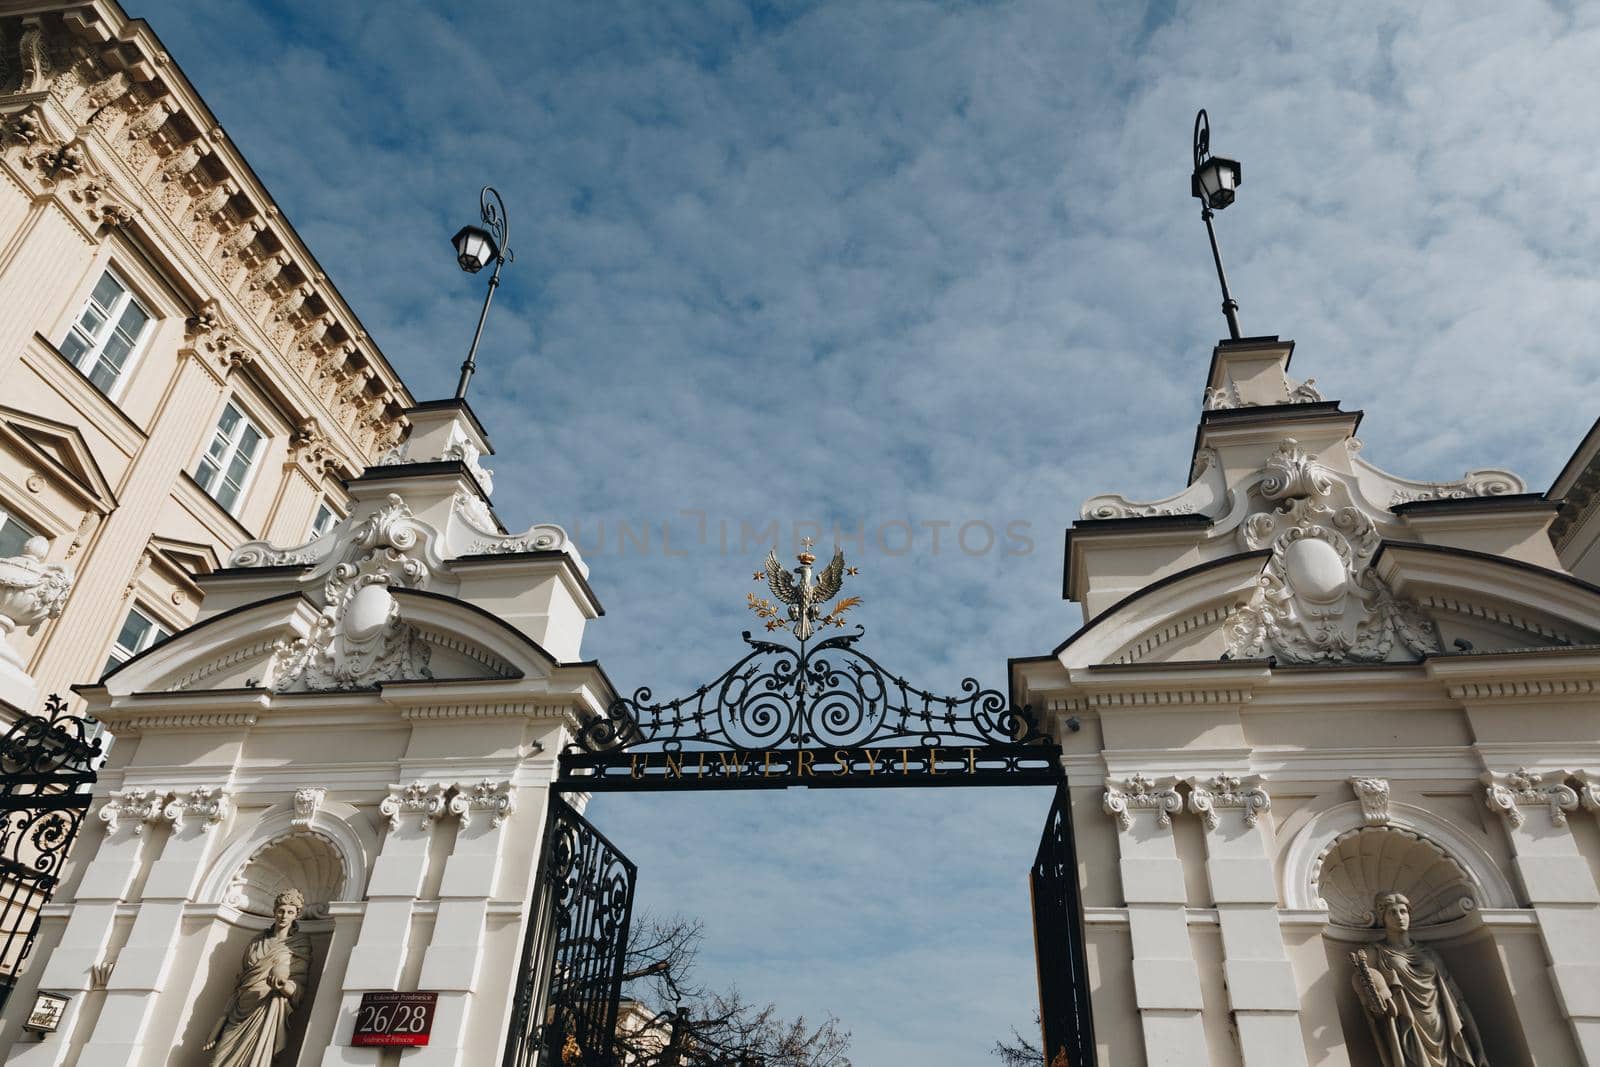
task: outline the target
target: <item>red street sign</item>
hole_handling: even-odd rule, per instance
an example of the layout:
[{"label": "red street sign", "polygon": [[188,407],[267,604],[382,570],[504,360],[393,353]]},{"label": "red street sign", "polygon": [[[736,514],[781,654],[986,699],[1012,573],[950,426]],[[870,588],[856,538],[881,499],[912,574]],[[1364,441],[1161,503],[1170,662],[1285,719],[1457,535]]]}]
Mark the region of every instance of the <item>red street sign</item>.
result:
[{"label": "red street sign", "polygon": [[430,991],[411,992],[364,992],[358,1012],[351,1043],[355,1047],[427,1046],[429,1039],[438,993]]}]

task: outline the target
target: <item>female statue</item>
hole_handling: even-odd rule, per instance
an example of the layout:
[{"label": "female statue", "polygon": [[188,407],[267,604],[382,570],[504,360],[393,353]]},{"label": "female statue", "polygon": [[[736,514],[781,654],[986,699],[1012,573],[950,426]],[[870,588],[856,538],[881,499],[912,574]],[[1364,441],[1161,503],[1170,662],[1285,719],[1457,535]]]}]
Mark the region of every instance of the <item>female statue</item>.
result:
[{"label": "female statue", "polygon": [[1364,949],[1350,954],[1356,969],[1353,982],[1365,1012],[1384,1067],[1489,1067],[1480,1037],[1462,994],[1436,954],[1410,940],[1410,900],[1399,892],[1384,892],[1375,896],[1375,910],[1387,936],[1370,950]]},{"label": "female statue", "polygon": [[225,1013],[214,1028],[203,1050],[212,1052],[210,1067],[268,1067],[287,1042],[287,1020],[303,998],[311,960],[311,940],[299,930],[297,920],[306,905],[302,892],[292,889],[279,894],[274,903],[274,925],[253,939],[245,951],[240,974]]}]

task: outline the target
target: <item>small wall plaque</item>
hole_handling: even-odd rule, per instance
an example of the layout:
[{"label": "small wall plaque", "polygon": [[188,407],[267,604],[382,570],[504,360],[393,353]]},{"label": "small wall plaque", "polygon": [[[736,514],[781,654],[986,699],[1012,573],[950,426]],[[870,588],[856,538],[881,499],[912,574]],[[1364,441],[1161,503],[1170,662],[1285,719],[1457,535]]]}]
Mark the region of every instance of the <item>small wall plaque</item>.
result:
[{"label": "small wall plaque", "polygon": [[39,991],[29,1015],[23,1025],[25,1030],[42,1035],[56,1032],[59,1026],[70,997],[65,994],[43,991]]},{"label": "small wall plaque", "polygon": [[434,991],[393,992],[364,992],[358,1012],[351,1043],[355,1047],[427,1046],[429,1040],[438,994]]}]

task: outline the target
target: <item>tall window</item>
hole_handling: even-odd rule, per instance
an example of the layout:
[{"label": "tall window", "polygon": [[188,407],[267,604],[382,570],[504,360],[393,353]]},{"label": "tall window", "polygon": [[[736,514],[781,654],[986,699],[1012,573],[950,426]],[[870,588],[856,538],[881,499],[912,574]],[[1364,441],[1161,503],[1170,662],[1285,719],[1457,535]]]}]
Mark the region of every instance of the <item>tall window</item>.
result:
[{"label": "tall window", "polygon": [[310,538],[315,539],[320,537],[335,525],[339,517],[326,501],[322,501],[319,505],[310,533]]},{"label": "tall window", "polygon": [[107,673],[122,663],[170,636],[170,632],[154,621],[138,608],[134,607],[129,611],[106,663],[102,674]]},{"label": "tall window", "polygon": [[60,347],[62,354],[82,370],[101,391],[109,394],[130,363],[151,325],[152,317],[117,276],[108,270],[100,278],[78,318],[70,328]]},{"label": "tall window", "polygon": [[8,513],[4,508],[0,506],[0,558],[7,558],[21,556],[23,547],[29,539],[36,536],[37,532]]},{"label": "tall window", "polygon": [[261,449],[263,435],[240,411],[234,403],[229,402],[223,411],[208,449],[201,459],[193,477],[229,514],[236,514],[242,493]]}]

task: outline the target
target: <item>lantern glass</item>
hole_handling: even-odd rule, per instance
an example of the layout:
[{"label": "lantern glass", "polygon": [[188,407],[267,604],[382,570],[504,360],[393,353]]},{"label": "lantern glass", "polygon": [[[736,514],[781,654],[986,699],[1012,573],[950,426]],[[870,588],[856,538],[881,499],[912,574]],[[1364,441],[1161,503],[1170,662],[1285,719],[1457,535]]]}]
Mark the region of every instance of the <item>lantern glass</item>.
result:
[{"label": "lantern glass", "polygon": [[462,269],[469,273],[477,273],[497,257],[498,250],[491,234],[482,228],[474,226],[462,227],[452,240],[457,253],[458,262]]},{"label": "lantern glass", "polygon": [[1194,196],[1202,199],[1210,207],[1217,210],[1224,209],[1234,201],[1237,187],[1240,182],[1240,167],[1236,161],[1218,157],[1212,157],[1205,160],[1193,176]]}]

